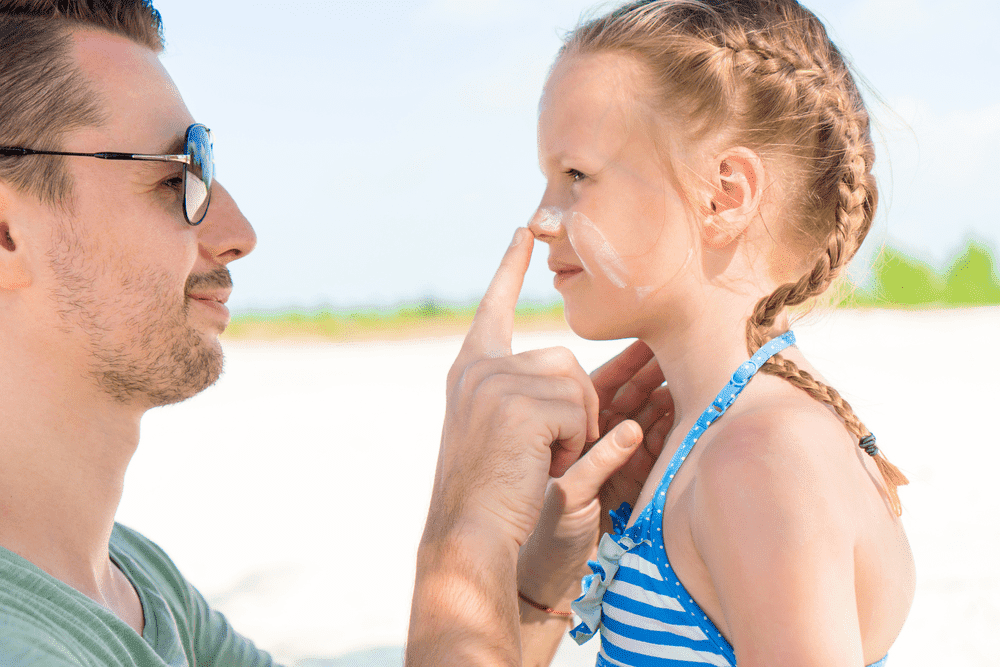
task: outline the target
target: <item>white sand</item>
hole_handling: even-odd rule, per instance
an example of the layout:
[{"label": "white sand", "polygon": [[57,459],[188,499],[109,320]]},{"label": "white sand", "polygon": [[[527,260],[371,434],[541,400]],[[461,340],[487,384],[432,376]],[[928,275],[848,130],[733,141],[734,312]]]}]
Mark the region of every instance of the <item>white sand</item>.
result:
[{"label": "white sand", "polygon": [[[162,544],[188,577],[246,634],[287,662],[309,657],[332,657],[371,647],[400,645],[404,642],[416,549],[429,496],[443,410],[444,377],[461,341],[448,339],[342,345],[227,345],[227,373],[216,386],[185,404],[155,411],[146,417],[141,444],[129,472],[119,518]],[[998,665],[994,646],[1000,624],[1000,579],[996,567],[1000,545],[1000,496],[995,492],[1000,451],[992,422],[998,402],[1000,308],[926,313],[836,312],[796,329],[802,349],[855,406],[890,457],[913,481],[903,492],[904,516],[918,566],[918,592],[910,617],[891,654],[890,666]],[[623,347],[622,342],[588,343],[568,334],[536,334],[515,339],[515,349],[566,344],[589,370]],[[596,641],[581,650],[564,644],[557,665],[591,664]]]}]

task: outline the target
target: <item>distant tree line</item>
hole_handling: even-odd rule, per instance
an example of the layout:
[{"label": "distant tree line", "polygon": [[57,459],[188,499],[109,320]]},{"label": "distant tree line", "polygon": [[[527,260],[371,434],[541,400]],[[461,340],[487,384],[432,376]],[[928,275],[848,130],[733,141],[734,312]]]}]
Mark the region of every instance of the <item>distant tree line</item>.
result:
[{"label": "distant tree line", "polygon": [[909,307],[936,306],[971,306],[1000,304],[1000,285],[990,247],[977,240],[970,240],[963,252],[954,259],[945,271],[939,272],[927,263],[918,260],[891,246],[886,246],[874,262],[869,282],[848,294],[842,305],[868,307],[896,306]]}]

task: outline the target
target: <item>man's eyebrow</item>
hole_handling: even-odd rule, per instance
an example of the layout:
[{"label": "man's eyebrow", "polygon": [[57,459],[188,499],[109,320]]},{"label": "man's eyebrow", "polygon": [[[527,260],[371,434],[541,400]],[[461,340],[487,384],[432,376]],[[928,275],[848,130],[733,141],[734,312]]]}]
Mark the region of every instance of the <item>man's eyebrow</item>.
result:
[{"label": "man's eyebrow", "polygon": [[133,151],[133,154],[152,155],[175,155],[184,154],[186,150],[186,131],[182,131],[166,141],[154,150],[149,152],[143,151]]},{"label": "man's eyebrow", "polygon": [[[186,134],[181,134],[170,140],[168,144],[162,145],[160,149],[153,153],[138,153],[136,154],[157,155],[179,155],[184,153],[186,148]],[[167,162],[149,161],[143,161],[136,164],[143,170],[156,173],[162,171],[164,166],[172,164]]]},{"label": "man's eyebrow", "polygon": [[182,133],[171,140],[169,144],[164,147],[157,154],[171,155],[184,153],[186,148],[186,133]]}]

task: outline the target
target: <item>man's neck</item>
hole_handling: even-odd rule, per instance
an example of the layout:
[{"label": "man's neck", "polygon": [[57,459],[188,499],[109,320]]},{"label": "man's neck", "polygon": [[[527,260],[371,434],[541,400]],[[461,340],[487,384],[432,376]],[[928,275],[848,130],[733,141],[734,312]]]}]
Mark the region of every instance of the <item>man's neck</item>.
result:
[{"label": "man's neck", "polygon": [[0,544],[90,597],[101,601],[114,582],[107,549],[121,493],[126,468],[137,447],[142,410],[115,402],[92,387],[90,381],[81,379],[73,384],[58,384],[65,376],[40,376],[36,368],[33,379],[19,377],[14,363],[12,373],[0,380],[0,395],[6,397],[0,406],[0,417],[4,426],[0,435]]}]

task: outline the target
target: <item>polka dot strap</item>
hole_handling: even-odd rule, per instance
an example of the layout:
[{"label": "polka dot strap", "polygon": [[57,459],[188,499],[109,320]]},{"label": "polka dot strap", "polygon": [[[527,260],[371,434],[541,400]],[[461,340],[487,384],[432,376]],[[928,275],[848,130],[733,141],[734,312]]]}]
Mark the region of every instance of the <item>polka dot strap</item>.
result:
[{"label": "polka dot strap", "polygon": [[719,393],[708,408],[702,413],[673,456],[654,496],[655,509],[662,510],[667,490],[671,481],[700,437],[711,424],[725,413],[758,370],[772,357],[795,343],[794,332],[789,331],[773,339],[760,348],[751,358],[738,367],[725,387]]}]

